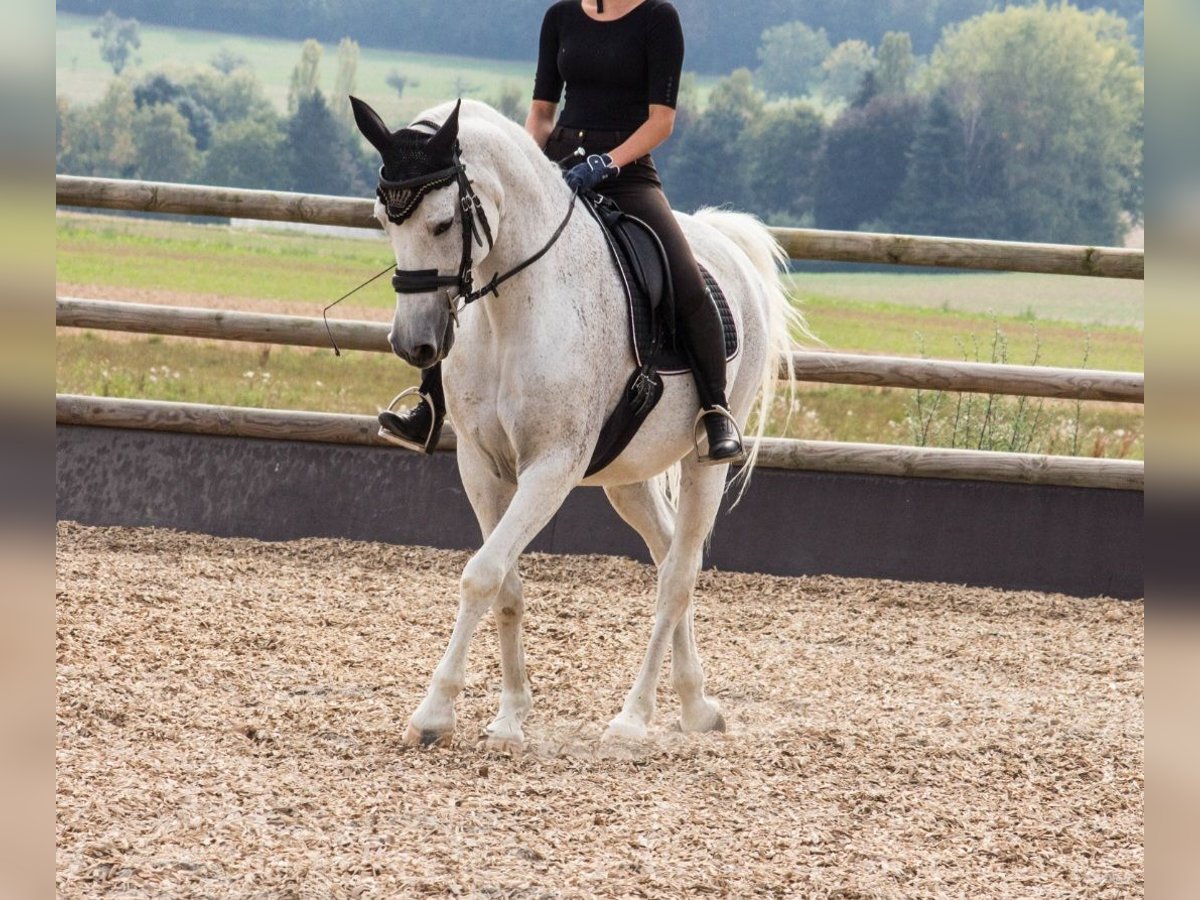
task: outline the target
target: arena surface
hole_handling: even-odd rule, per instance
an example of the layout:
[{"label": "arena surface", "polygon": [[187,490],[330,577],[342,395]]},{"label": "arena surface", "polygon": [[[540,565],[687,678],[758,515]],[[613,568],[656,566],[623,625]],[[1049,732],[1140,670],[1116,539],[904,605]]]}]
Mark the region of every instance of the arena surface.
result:
[{"label": "arena surface", "polygon": [[450,633],[464,553],[323,540],[276,543],[59,523],[56,548],[58,630],[57,896],[482,897],[1137,897],[1143,895],[1143,604],[957,587],[821,577],[792,579],[705,571],[698,586],[697,632],[712,695],[722,702],[730,731],[723,735],[683,735],[672,730],[677,706],[665,672],[655,727],[645,744],[609,747],[598,738],[629,687],[650,631],[655,580],[652,569],[618,558],[527,556],[522,563],[527,604],[526,645],[535,698],[526,752],[518,758],[486,753],[475,742],[497,705],[499,673],[494,629],[488,619],[475,640],[453,748],[410,751],[399,739]]}]

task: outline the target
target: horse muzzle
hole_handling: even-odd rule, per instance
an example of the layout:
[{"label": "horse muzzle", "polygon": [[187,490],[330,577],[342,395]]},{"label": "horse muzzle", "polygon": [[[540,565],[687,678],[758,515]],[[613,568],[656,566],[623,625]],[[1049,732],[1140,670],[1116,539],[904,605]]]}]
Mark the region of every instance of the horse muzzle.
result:
[{"label": "horse muzzle", "polygon": [[401,338],[394,327],[388,332],[388,342],[394,353],[410,365],[423,369],[428,368],[444,359],[454,344],[455,335],[453,318],[448,318],[445,328],[440,340],[410,340]]}]

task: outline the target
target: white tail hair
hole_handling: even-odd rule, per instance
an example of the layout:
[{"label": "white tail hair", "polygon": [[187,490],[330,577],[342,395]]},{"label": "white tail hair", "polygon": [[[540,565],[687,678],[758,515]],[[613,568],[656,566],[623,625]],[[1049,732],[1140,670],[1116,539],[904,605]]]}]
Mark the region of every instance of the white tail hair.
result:
[{"label": "white tail hair", "polygon": [[791,356],[793,333],[819,344],[781,281],[781,273],[786,270],[788,255],[761,220],[750,214],[707,207],[695,212],[695,218],[714,228],[732,241],[745,255],[759,276],[766,297],[767,341],[768,350],[761,374],[758,401],[751,418],[753,425],[752,439],[745,463],[730,483],[730,487],[737,485],[737,503],[747,488],[757,462],[761,443],[778,392],[780,363],[784,364],[789,401],[795,398],[795,374]]}]

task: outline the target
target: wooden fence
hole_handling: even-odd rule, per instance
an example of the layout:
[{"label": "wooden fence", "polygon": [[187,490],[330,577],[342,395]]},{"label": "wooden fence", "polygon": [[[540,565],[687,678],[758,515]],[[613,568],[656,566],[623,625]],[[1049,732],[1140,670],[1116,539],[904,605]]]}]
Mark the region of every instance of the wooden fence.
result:
[{"label": "wooden fence", "polygon": [[[1143,462],[866,444],[769,439],[762,445],[761,466],[821,471],[1144,490]],[[802,381],[1144,404],[1144,374],[797,351],[781,362],[781,375],[790,364]],[[792,258],[1144,279],[1144,251],[1135,250],[788,229],[772,229]],[[57,205],[303,222],[377,228],[370,200],[195,186],[58,176],[56,180]],[[379,443],[370,417],[62,396],[57,399],[57,422],[345,443]],[[313,318],[58,298],[55,319],[59,326],[308,346],[330,346],[323,321]],[[341,348],[387,352],[386,327],[380,323],[332,321],[333,332]],[[442,447],[453,448],[453,433],[446,433]]]},{"label": "wooden fence", "polygon": [[[785,228],[770,229],[792,259],[1059,274],[1134,279],[1144,279],[1144,251],[1134,249],[1043,244]],[[57,204],[66,206],[296,222],[378,229],[382,227],[372,214],[374,200],[204,186],[117,180],[58,175],[56,179]]]}]

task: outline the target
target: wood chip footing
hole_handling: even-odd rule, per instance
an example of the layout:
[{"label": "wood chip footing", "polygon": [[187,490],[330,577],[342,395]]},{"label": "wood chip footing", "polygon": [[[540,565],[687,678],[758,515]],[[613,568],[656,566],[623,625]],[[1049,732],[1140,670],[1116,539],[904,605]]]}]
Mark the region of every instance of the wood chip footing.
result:
[{"label": "wood chip footing", "polygon": [[327,540],[278,543],[60,523],[57,532],[57,892],[60,897],[895,897],[1129,898],[1143,895],[1143,607],[1141,603],[830,577],[786,578],[704,571],[697,587],[697,631],[711,694],[723,704],[728,734],[684,735],[672,730],[678,706],[665,671],[656,722],[645,744],[608,748],[598,738],[629,687],[650,633],[655,576],[651,568],[616,558],[525,556],[526,648],[535,699],[521,756],[486,753],[476,743],[498,702],[499,668],[495,628],[486,620],[473,647],[455,740],[448,749],[407,750],[401,735],[449,636],[465,553]]}]

